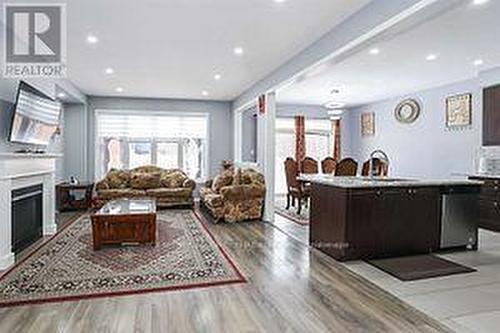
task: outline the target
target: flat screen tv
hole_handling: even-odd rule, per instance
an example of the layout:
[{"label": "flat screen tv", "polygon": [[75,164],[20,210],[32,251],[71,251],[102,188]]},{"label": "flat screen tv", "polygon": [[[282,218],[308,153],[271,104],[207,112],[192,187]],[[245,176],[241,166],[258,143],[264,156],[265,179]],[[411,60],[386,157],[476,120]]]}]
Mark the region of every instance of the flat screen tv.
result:
[{"label": "flat screen tv", "polygon": [[18,143],[38,145],[44,146],[48,145],[52,137],[58,129],[61,110],[61,103],[52,99],[35,88],[21,81],[18,88],[10,130],[9,141]]}]

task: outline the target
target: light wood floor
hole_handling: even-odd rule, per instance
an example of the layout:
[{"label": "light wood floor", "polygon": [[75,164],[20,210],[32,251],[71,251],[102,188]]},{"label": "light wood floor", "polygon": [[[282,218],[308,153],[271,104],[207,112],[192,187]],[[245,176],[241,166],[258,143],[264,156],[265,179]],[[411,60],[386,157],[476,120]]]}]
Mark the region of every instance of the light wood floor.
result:
[{"label": "light wood floor", "polygon": [[210,225],[211,232],[226,249],[248,280],[246,284],[98,299],[7,308],[0,309],[0,332],[257,332],[447,332],[446,328],[363,279],[350,272],[332,259],[314,250],[310,250],[300,237],[291,237],[271,224],[252,222],[238,225]]}]

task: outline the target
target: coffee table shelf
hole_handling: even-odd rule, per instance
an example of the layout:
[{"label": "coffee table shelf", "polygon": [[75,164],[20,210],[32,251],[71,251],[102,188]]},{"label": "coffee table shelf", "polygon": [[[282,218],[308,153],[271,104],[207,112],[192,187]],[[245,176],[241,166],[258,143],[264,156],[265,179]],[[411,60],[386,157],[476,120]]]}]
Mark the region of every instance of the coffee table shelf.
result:
[{"label": "coffee table shelf", "polygon": [[95,250],[101,249],[103,245],[120,245],[126,243],[148,244],[155,245],[156,239],[156,203],[155,199],[147,198],[142,199],[120,199],[112,201],[103,206],[100,210],[91,215],[93,239],[93,245]]}]

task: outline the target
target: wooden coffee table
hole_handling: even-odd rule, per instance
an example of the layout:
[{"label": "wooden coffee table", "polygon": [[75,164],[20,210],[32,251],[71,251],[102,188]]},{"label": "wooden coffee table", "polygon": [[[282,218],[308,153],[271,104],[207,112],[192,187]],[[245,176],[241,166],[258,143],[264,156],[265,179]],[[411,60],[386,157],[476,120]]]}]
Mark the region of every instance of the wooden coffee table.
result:
[{"label": "wooden coffee table", "polygon": [[156,203],[155,199],[146,198],[144,199],[120,199],[109,202],[98,211],[91,215],[94,250],[99,250],[104,245],[129,243],[127,244],[150,244],[155,245],[156,223]]}]

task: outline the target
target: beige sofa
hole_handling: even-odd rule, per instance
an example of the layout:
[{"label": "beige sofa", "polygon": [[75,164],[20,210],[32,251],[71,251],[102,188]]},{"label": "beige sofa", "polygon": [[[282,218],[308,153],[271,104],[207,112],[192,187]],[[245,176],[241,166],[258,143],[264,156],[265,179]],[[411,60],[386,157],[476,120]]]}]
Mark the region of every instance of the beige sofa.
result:
[{"label": "beige sofa", "polygon": [[214,217],[215,221],[238,222],[249,220],[261,219],[266,191],[264,176],[255,170],[251,169],[230,169],[224,171],[212,180],[207,182],[200,190],[200,200],[201,206],[207,210]]},{"label": "beige sofa", "polygon": [[177,169],[164,169],[154,166],[144,166],[129,170],[119,170],[113,169],[109,171],[105,178],[96,184],[96,197],[94,201],[96,206],[101,206],[111,200],[122,198],[128,198],[151,197],[156,198],[158,208],[164,208],[178,206],[193,206],[193,191],[195,187],[195,182],[187,177],[185,173]]}]

